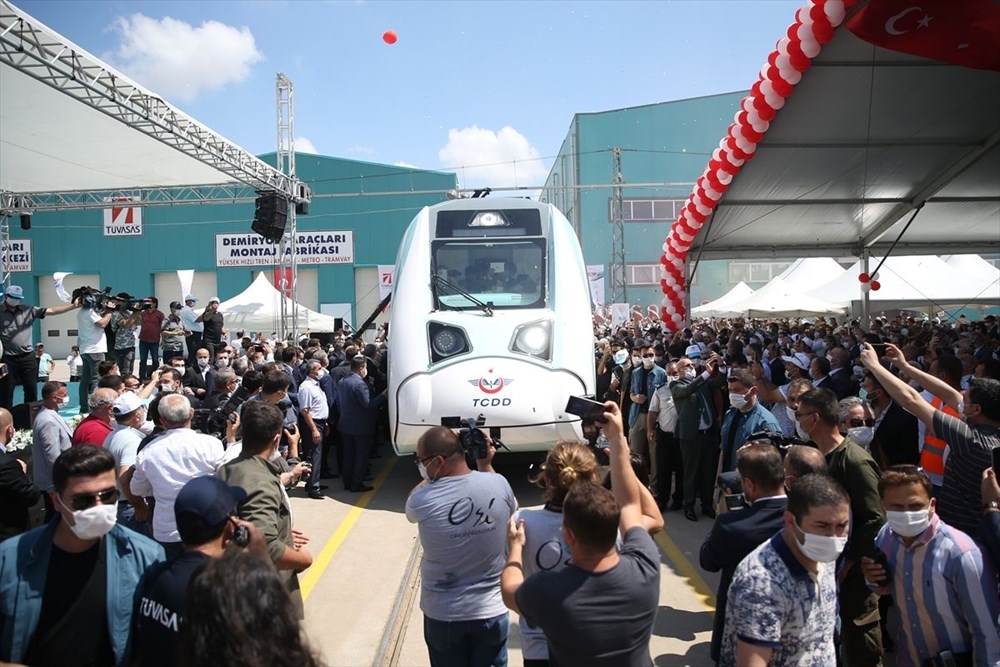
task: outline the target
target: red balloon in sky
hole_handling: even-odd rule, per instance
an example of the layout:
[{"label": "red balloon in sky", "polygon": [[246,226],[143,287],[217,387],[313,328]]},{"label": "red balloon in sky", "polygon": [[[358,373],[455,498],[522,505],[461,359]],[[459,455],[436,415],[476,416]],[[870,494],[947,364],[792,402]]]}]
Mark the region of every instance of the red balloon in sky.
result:
[{"label": "red balloon in sky", "polygon": [[384,32],[382,38],[385,43],[391,45],[396,43],[398,38],[396,32],[392,30],[388,30]]}]

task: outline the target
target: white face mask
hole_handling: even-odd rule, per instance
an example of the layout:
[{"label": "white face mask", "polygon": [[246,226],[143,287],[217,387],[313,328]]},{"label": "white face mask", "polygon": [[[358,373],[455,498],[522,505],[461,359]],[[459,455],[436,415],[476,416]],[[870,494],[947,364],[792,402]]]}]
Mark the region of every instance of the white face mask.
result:
[{"label": "white face mask", "polygon": [[65,396],[60,399],[60,403],[61,407],[65,407],[69,405],[70,401],[69,395]]},{"label": "white face mask", "polygon": [[203,369],[208,367],[209,363],[209,359],[207,358],[200,358],[200,357],[196,359],[199,366],[199,367],[204,368]]},{"label": "white face mask", "polygon": [[229,366],[229,362],[228,358],[220,358],[222,359],[218,359],[216,363],[217,367],[222,368],[227,367]]},{"label": "white face mask", "polygon": [[[78,511],[69,511],[74,520],[71,525],[67,520],[67,525],[76,537],[82,540],[93,540],[101,538],[113,528],[117,520],[117,504],[96,504],[92,507]],[[62,502],[60,497],[60,506]]]},{"label": "white face mask", "polygon": [[680,379],[678,375],[674,374],[675,375],[668,375],[667,378],[670,383],[678,381]]},{"label": "white face mask", "polygon": [[633,367],[637,367],[642,364],[642,360],[640,356],[632,356],[631,359]]},{"label": "white face mask", "polygon": [[695,378],[697,374],[694,368],[689,367],[685,371],[685,377],[690,380]]},{"label": "white face mask", "polygon": [[648,370],[652,368],[654,364],[654,360],[651,358],[643,358],[642,363],[643,363],[643,367]]},{"label": "white face mask", "polygon": [[729,400],[731,405],[738,410],[742,410],[746,405],[748,401],[746,396],[742,394],[738,393],[729,393]]},{"label": "white face mask", "polygon": [[628,352],[624,350],[620,350],[615,352],[613,358],[615,363],[619,365],[623,364],[627,361],[628,357]]},{"label": "white face mask", "polygon": [[807,558],[820,563],[830,563],[836,561],[846,545],[848,537],[826,536],[808,533],[796,526],[803,536],[803,541],[797,543],[800,549]]},{"label": "white face mask", "polygon": [[929,509],[914,511],[886,511],[886,519],[892,531],[903,537],[914,537],[921,534],[930,525],[930,514]]},{"label": "white face mask", "polygon": [[5,300],[6,304],[13,308],[15,308],[20,304],[21,300],[16,298],[6,297]]},{"label": "white face mask", "polygon": [[873,440],[874,432],[874,427],[861,426],[863,427],[854,427],[848,429],[847,433],[851,440],[863,447],[868,448]]},{"label": "white face mask", "polygon": [[422,461],[418,461],[417,464],[418,470],[420,475],[423,480],[429,483],[433,481],[430,477],[427,469],[425,465]]},{"label": "white face mask", "polygon": [[326,374],[326,370],[322,368],[318,368],[316,372],[317,372],[317,380],[319,380],[323,378]]},{"label": "white face mask", "polygon": [[661,363],[663,359],[662,355],[657,355],[659,356],[654,356],[654,362],[657,363]]},{"label": "white face mask", "polygon": [[785,407],[786,414],[789,420],[797,424],[795,416],[795,410],[786,404]]},{"label": "white face mask", "polygon": [[164,383],[160,385],[160,393],[173,393],[173,387],[172,383]]}]

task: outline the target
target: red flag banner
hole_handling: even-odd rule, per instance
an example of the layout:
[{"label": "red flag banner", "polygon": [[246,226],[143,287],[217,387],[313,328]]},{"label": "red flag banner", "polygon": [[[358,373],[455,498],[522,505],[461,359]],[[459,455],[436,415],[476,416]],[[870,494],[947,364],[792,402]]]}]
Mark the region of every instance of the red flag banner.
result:
[{"label": "red flag banner", "polygon": [[857,36],[879,47],[965,67],[1000,71],[1000,4],[992,0],[872,0],[846,21],[847,28]]},{"label": "red flag banner", "polygon": [[273,282],[274,286],[277,290],[282,292],[285,297],[292,298],[292,273],[291,268],[274,267],[273,272]]}]

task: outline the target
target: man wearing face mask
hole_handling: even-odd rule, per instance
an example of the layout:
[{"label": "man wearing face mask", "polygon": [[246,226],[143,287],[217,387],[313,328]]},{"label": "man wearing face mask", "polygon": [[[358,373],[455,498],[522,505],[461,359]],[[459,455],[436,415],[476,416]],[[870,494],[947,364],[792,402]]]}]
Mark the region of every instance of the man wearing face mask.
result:
[{"label": "man wearing face mask", "polygon": [[651,446],[647,434],[647,416],[650,400],[658,388],[666,384],[667,379],[665,370],[655,364],[655,351],[651,345],[644,344],[641,349],[641,367],[633,370],[630,385],[632,402],[630,423],[631,427],[628,436],[630,451],[641,456],[647,462],[649,471],[649,484],[655,495],[659,487],[657,454],[655,440]]},{"label": "man wearing face mask", "polygon": [[7,372],[0,380],[0,406],[9,409],[13,406],[13,392],[16,385],[20,384],[24,392],[24,403],[37,401],[38,362],[32,343],[33,326],[36,319],[41,319],[49,315],[60,315],[80,306],[76,303],[44,308],[22,305],[24,295],[21,286],[11,285],[6,288],[3,304],[0,308],[0,342],[3,348],[3,355],[0,363],[5,365]]},{"label": "man wearing face mask", "polygon": [[607,391],[603,396],[603,400],[610,400],[620,405],[622,398],[622,383],[626,374],[626,369],[630,367],[630,362],[629,351],[625,349],[617,341],[611,345],[614,350],[612,354],[611,359],[608,363],[609,365],[610,378]]},{"label": "man wearing face mask", "polygon": [[797,667],[801,665],[831,666],[837,664],[834,640],[837,609],[836,560],[845,547],[850,517],[848,497],[843,488],[829,476],[812,474],[800,478],[788,493],[787,508],[783,515],[784,528],[750,553],[736,568],[729,590],[719,665],[723,667],[766,665],[773,667]]},{"label": "man wearing face mask", "polygon": [[848,436],[851,440],[870,452],[875,430],[875,422],[871,409],[866,401],[857,397],[849,397],[839,401],[839,409],[840,431],[842,435]]},{"label": "man wearing face mask", "polygon": [[[319,383],[327,371],[318,360],[308,360],[305,365],[306,376],[300,385],[298,394],[300,415],[300,423],[303,427],[303,458],[311,463],[312,473],[307,484],[308,497],[315,499],[324,499],[320,482],[323,463],[322,459],[323,441],[326,434],[329,406],[326,395],[320,387]],[[345,485],[348,480],[345,475]]]},{"label": "man wearing face mask", "polygon": [[0,631],[0,660],[20,664],[43,665],[79,665],[82,657],[88,657],[93,665],[124,665],[129,638],[135,589],[146,568],[164,559],[163,548],[144,536],[116,524],[115,458],[103,448],[84,445],[69,449],[59,456],[52,468],[53,491],[48,492],[59,518],[0,544],[0,617],[7,619]]},{"label": "man wearing face mask", "polygon": [[900,652],[897,662],[898,667],[920,667],[947,650],[953,653],[955,664],[988,667],[1000,664],[1000,638],[997,621],[1000,606],[994,581],[977,544],[966,534],[948,525],[938,517],[928,475],[915,466],[898,466],[884,471],[878,488],[888,521],[876,538],[876,546],[885,555],[888,569],[870,558],[862,558],[862,565],[869,588],[883,595],[893,594],[900,616],[897,641]]},{"label": "man wearing face mask", "polygon": [[[52,471],[54,463],[61,453],[72,446],[72,433],[65,419],[57,412],[68,405],[69,397],[65,384],[58,381],[49,381],[42,386],[43,409],[38,412],[32,425],[32,463],[33,481],[39,489],[46,491],[52,486]],[[46,522],[55,516],[55,509],[52,505],[50,496],[45,495],[45,516]]]},{"label": "man wearing face mask", "polygon": [[918,421],[915,416],[903,409],[882,387],[871,373],[866,371],[862,381],[862,396],[868,401],[875,419],[875,433],[871,448],[873,456],[883,469],[892,465],[909,464],[918,464],[920,460]]},{"label": "man wearing face mask", "polygon": [[518,506],[510,485],[504,477],[494,472],[491,462],[496,450],[489,444],[487,458],[477,460],[477,472],[469,469],[459,437],[447,427],[435,426],[427,430],[418,441],[414,458],[423,480],[410,492],[405,509],[407,519],[417,525],[424,556],[421,563],[421,585],[420,608],[424,615],[424,635],[432,667],[461,664],[476,667],[507,664],[508,615],[501,595],[500,578],[504,566],[508,522]]},{"label": "man wearing face mask", "polygon": [[676,362],[668,362],[666,366],[667,381],[656,390],[651,399],[647,416],[647,431],[650,442],[648,447],[657,449],[656,460],[658,464],[658,488],[654,494],[662,511],[667,505],[667,500],[672,499],[668,508],[672,511],[680,510],[683,505],[683,461],[679,440],[675,437],[677,413],[669,385],[679,380],[679,376]]},{"label": "man wearing face mask", "polygon": [[387,390],[382,391],[379,395],[372,397],[371,390],[365,379],[367,375],[367,359],[361,355],[356,355],[351,362],[351,372],[336,384],[337,400],[340,414],[336,427],[342,436],[343,450],[343,466],[341,474],[346,490],[356,492],[366,492],[373,489],[364,481],[378,416],[378,408],[387,402]]},{"label": "man wearing face mask", "polygon": [[734,369],[727,379],[731,408],[725,413],[722,423],[720,445],[721,452],[718,473],[735,470],[736,465],[735,454],[737,448],[750,439],[751,434],[763,431],[776,432],[780,430],[777,420],[758,400],[756,382],[750,371]]},{"label": "man wearing face mask", "polygon": [[195,364],[186,370],[183,380],[184,387],[191,389],[194,398],[201,400],[207,398],[209,391],[214,388],[214,378],[216,371],[211,364],[211,357],[209,351],[203,347],[195,352]]},{"label": "man wearing face mask", "polygon": [[882,645],[879,621],[878,598],[866,587],[859,560],[872,552],[875,537],[886,521],[878,494],[879,468],[869,453],[848,437],[841,436],[839,425],[839,409],[835,394],[827,389],[814,389],[802,395],[796,418],[803,431],[825,456],[831,476],[847,490],[850,499],[851,519],[850,538],[839,574],[839,591],[842,649],[848,667],[877,667],[882,664]]}]

